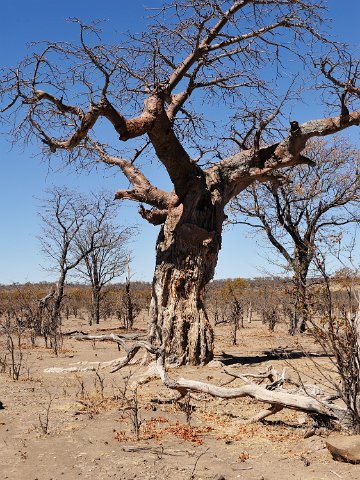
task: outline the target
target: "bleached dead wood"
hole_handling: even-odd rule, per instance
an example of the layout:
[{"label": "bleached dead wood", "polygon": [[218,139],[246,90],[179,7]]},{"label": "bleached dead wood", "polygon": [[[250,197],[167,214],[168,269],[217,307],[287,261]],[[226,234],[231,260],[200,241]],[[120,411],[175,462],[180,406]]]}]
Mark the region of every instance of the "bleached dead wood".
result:
[{"label": "bleached dead wood", "polygon": [[113,367],[117,366],[125,361],[128,357],[122,357],[110,361],[104,362],[98,362],[100,361],[93,362],[89,362],[85,361],[81,362],[77,362],[68,367],[63,368],[61,367],[51,367],[44,369],[44,373],[71,373],[91,371],[95,371]]},{"label": "bleached dead wood", "polygon": [[231,399],[245,397],[250,397],[258,401],[268,403],[271,405],[267,410],[258,414],[258,420],[259,420],[279,411],[283,408],[287,408],[306,413],[324,420],[331,420],[339,422],[342,426],[347,427],[349,423],[349,415],[347,410],[343,407],[326,400],[322,395],[320,400],[302,393],[290,392],[282,389],[273,391],[259,385],[253,384],[248,384],[235,388],[227,388],[204,382],[182,378],[176,379],[171,378],[165,370],[162,357],[158,357],[157,362],[157,366],[160,377],[165,385],[169,388],[178,390],[180,394],[184,395],[189,391],[208,394],[215,397],[226,399]]},{"label": "bleached dead wood", "polygon": [[273,405],[270,405],[268,408],[264,409],[254,416],[247,421],[246,423],[255,423],[279,412],[284,408],[276,404]]},{"label": "bleached dead wood", "polygon": [[260,383],[267,379],[271,382],[267,385],[267,389],[275,389],[270,387],[274,384],[273,387],[283,383],[285,379],[285,370],[284,368],[280,376],[271,364],[264,371],[260,371],[256,374],[250,373],[246,373],[240,374],[232,369],[224,367],[223,370],[225,373],[235,378],[238,378],[242,380],[246,383],[251,383],[250,378],[260,380]]},{"label": "bleached dead wood", "polygon": [[140,349],[144,349],[150,353],[154,354],[158,352],[158,350],[154,348],[146,342],[140,340],[134,341],[132,345],[127,346],[128,337],[116,334],[100,335],[89,335],[82,333],[75,335],[73,338],[80,341],[112,341],[118,344],[119,349],[122,348],[126,351],[126,356],[105,362],[86,362],[88,361],[78,362],[67,368],[55,367],[48,368],[43,371],[46,373],[52,373],[81,372],[103,370],[101,369],[112,368],[111,373],[115,372],[127,365],[132,361]]},{"label": "bleached dead wood", "polygon": [[315,413],[336,419],[330,405],[325,405],[313,398],[302,395],[292,394],[285,391],[272,391],[255,384],[248,384],[235,388],[227,388],[204,382],[182,378],[175,380],[169,377],[162,364],[158,358],[158,369],[161,379],[168,388],[175,389],[180,392],[184,391],[193,391],[201,393],[206,393],[212,396],[227,399],[246,397],[250,397],[262,402],[278,405],[284,407],[309,413]]},{"label": "bleached dead wood", "polygon": [[193,455],[196,453],[193,451],[185,450],[167,449],[165,450],[163,446],[158,447],[154,447],[146,445],[145,446],[137,445],[131,446],[133,445],[125,445],[121,448],[124,452],[137,453],[148,452],[160,456],[166,455],[171,456],[176,456]]},{"label": "bleached dead wood", "polygon": [[[250,397],[259,402],[269,403],[269,407],[260,412],[248,421],[253,422],[258,421],[276,413],[285,408],[296,410],[326,420],[334,420],[346,426],[348,422],[348,413],[345,408],[333,403],[321,392],[313,389],[311,397],[305,390],[295,391],[290,391],[282,388],[285,378],[285,371],[280,375],[271,366],[265,371],[258,374],[240,374],[228,369],[225,372],[248,383],[237,387],[231,388],[200,381],[183,378],[174,379],[170,377],[165,367],[163,348],[156,348],[143,341],[135,341],[129,348],[125,343],[124,339],[117,335],[112,334],[102,336],[82,335],[74,338],[81,340],[93,340],[95,336],[97,340],[112,340],[121,345],[127,352],[127,356],[108,362],[79,362],[78,366],[66,368],[49,368],[44,372],[53,373],[76,372],[94,370],[110,367],[111,372],[115,372],[127,365],[132,361],[139,350],[144,349],[156,358],[156,362],[151,363],[147,371],[136,380],[138,384],[142,384],[158,376],[168,389],[177,390],[182,397],[189,392],[197,392],[225,399],[232,399],[246,397]],[[266,378],[272,382],[264,386],[251,382],[250,378],[263,380]]]}]

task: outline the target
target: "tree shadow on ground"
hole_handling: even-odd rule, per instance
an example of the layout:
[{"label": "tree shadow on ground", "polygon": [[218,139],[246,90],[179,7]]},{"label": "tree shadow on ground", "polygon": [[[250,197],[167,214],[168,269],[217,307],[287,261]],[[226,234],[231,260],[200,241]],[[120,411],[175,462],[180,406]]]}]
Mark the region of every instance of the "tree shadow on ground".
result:
[{"label": "tree shadow on ground", "polygon": [[297,350],[276,348],[271,350],[264,350],[260,355],[248,356],[239,356],[223,352],[220,354],[215,356],[215,360],[221,361],[224,365],[228,366],[236,364],[245,365],[250,365],[262,363],[271,360],[286,360],[306,358],[327,358],[332,356],[326,353],[308,352]]}]

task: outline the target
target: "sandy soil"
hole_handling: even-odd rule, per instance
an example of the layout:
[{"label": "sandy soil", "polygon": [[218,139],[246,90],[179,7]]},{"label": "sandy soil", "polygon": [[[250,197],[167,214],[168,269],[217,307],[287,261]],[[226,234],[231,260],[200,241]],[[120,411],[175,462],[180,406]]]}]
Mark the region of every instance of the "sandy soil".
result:
[{"label": "sandy soil", "polygon": [[[255,480],[313,480],[360,479],[360,467],[334,461],[325,447],[326,432],[305,439],[304,435],[310,426],[304,414],[285,410],[257,424],[246,424],[245,420],[259,412],[265,406],[248,399],[226,401],[195,394],[179,403],[173,402],[176,394],[168,390],[156,379],[140,387],[136,395],[130,386],[146,367],[137,364],[113,374],[109,370],[75,373],[45,373],[44,369],[51,367],[68,367],[80,361],[107,361],[121,356],[115,344],[110,342],[80,342],[65,336],[63,350],[57,357],[38,340],[35,349],[27,340],[23,340],[24,368],[18,381],[13,381],[6,373],[0,374],[0,398],[5,408],[0,411],[0,479],[18,480],[129,479],[168,479],[179,480],[224,478],[228,480],[238,479]],[[280,326],[273,335],[259,322],[255,321],[240,331],[238,346],[229,345],[229,330],[227,326],[216,327],[216,360],[224,361],[240,372],[255,372],[271,364],[280,371],[285,365],[290,375],[295,375],[294,367],[304,375],[313,375],[314,365]],[[185,367],[171,371],[172,375],[199,379],[220,385],[230,380],[217,361],[205,367]],[[120,332],[115,322],[105,321],[97,327],[88,327],[86,320],[71,319],[64,324],[64,331],[77,330],[102,333],[111,331]],[[266,352],[279,347],[293,348],[297,353],[292,359],[270,358]],[[141,423],[138,441],[134,432],[134,414],[137,410]],[[305,337],[302,347],[313,352],[317,348]],[[4,339],[0,339],[0,358],[5,350]],[[317,357],[317,362],[326,364],[327,359]],[[240,385],[237,379],[228,386]]]}]

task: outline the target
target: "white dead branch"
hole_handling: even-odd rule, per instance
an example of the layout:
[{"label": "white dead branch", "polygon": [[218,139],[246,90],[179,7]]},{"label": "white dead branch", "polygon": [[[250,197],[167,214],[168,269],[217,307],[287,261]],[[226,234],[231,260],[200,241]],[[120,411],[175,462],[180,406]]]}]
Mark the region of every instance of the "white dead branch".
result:
[{"label": "white dead branch", "polygon": [[[79,372],[107,368],[111,368],[111,372],[115,372],[132,362],[136,354],[142,349],[156,358],[142,375],[138,375],[137,384],[143,384],[156,377],[160,377],[165,386],[172,390],[176,390],[183,396],[190,392],[197,392],[220,398],[227,399],[250,397],[260,402],[269,403],[268,407],[248,421],[253,422],[258,421],[278,412],[284,408],[288,408],[306,413],[323,421],[337,421],[343,426],[348,425],[348,413],[346,409],[332,402],[331,397],[327,396],[316,386],[306,386],[306,389],[300,387],[293,391],[284,389],[285,377],[285,368],[280,374],[271,366],[257,374],[243,374],[236,372],[232,369],[224,368],[225,373],[233,377],[243,380],[246,384],[232,388],[184,378],[175,379],[169,376],[164,364],[164,349],[156,348],[143,341],[134,341],[131,346],[127,346],[125,339],[118,335],[113,334],[107,335],[80,335],[73,337],[79,340],[97,340],[101,341],[110,340],[115,342],[126,350],[127,356],[107,362],[80,362],[69,368],[49,368],[44,371],[50,373]],[[250,379],[263,381],[268,380],[267,384],[263,386],[254,382]]]},{"label": "white dead branch", "polygon": [[74,363],[73,366],[65,368],[55,367],[48,368],[43,371],[46,373],[55,373],[78,372],[94,371],[111,368],[111,373],[115,372],[127,365],[131,362],[139,350],[142,348],[151,353],[155,354],[157,352],[147,342],[136,340],[130,348],[126,342],[129,341],[128,337],[115,334],[101,335],[89,335],[81,333],[73,336],[76,340],[83,341],[81,340],[102,341],[113,341],[117,343],[119,348],[121,347],[126,351],[126,356],[105,362],[86,362],[88,361]]}]

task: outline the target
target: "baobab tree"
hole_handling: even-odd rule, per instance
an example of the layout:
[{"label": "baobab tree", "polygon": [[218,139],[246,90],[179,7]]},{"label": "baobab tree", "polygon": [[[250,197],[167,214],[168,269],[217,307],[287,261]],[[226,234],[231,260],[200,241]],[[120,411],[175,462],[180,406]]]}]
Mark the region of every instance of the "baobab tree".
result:
[{"label": "baobab tree", "polygon": [[[140,215],[152,224],[161,226],[156,246],[156,263],[150,312],[149,339],[153,345],[163,345],[170,362],[199,364],[209,361],[213,355],[213,332],[203,304],[204,288],[213,276],[218,257],[227,203],[255,181],[271,181],[279,169],[311,162],[301,153],[312,137],[330,135],[353,125],[359,125],[360,111],[355,109],[360,90],[357,85],[357,62],[341,55],[345,48],[329,41],[321,32],[323,4],[317,0],[180,0],[175,2],[164,2],[164,7],[155,11],[144,33],[122,36],[115,46],[101,45],[98,25],[85,25],[77,21],[81,35],[78,43],[48,42],[35,47],[35,53],[16,68],[5,71],[1,82],[3,114],[14,113],[16,139],[38,139],[45,153],[62,157],[65,162],[86,166],[93,162],[101,162],[121,170],[131,187],[117,190],[115,198],[140,202]],[[332,116],[302,123],[288,117],[288,102],[292,102],[294,91],[299,96],[297,80],[305,76],[306,87],[313,77],[307,69],[321,74],[337,100],[337,112]],[[173,190],[166,191],[152,184],[139,165],[156,157],[152,168],[163,167],[173,185]],[[109,126],[117,135],[118,140],[111,146],[97,137],[104,130],[96,128],[100,122]],[[214,118],[214,110],[219,107],[218,115]]]},{"label": "baobab tree", "polygon": [[303,165],[298,168],[284,171],[282,183],[278,185],[269,183],[251,185],[240,197],[233,200],[231,206],[233,223],[245,224],[253,228],[255,232],[264,234],[274,249],[285,261],[286,269],[291,271],[293,278],[295,307],[291,319],[290,333],[305,330],[309,314],[307,288],[309,270],[317,251],[322,250],[340,238],[345,225],[359,222],[360,190],[359,168],[360,164],[360,151],[344,138],[337,138],[328,144],[324,139],[315,139],[309,142],[305,152],[314,161],[314,166]]}]

